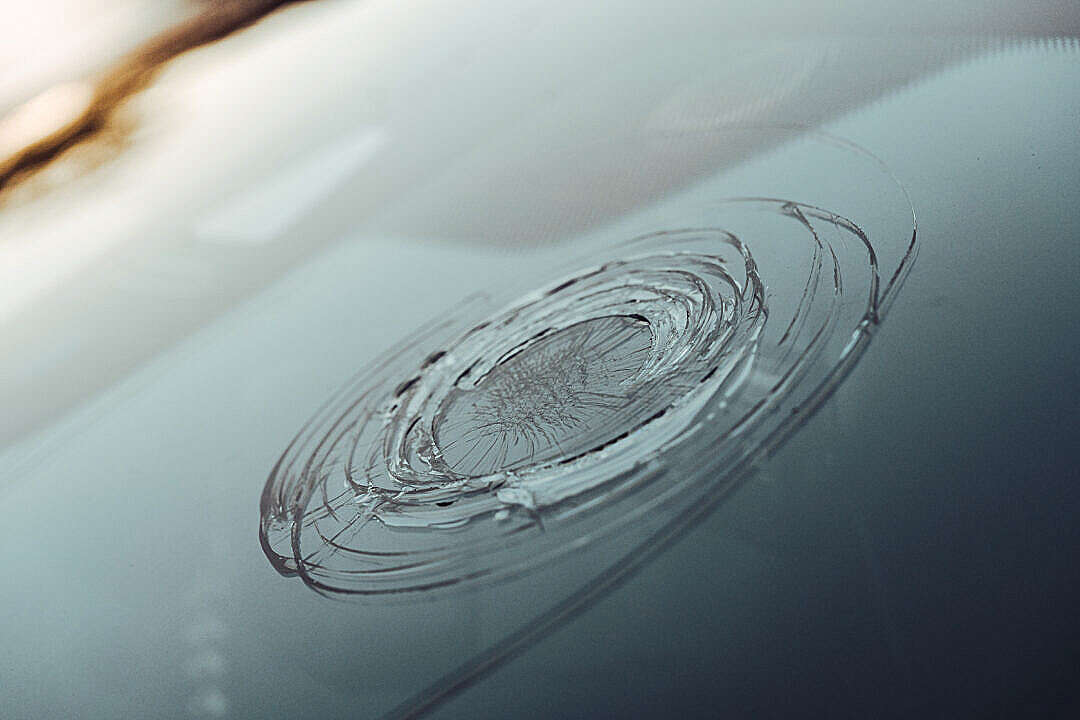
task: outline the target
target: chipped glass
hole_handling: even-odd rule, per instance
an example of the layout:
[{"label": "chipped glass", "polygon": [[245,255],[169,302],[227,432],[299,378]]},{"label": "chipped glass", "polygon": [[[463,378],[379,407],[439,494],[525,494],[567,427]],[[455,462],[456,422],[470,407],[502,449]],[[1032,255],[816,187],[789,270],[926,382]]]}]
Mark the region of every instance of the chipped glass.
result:
[{"label": "chipped glass", "polygon": [[[866,348],[915,256],[914,215],[901,187],[870,153],[835,137],[810,133],[770,158],[732,173],[745,190],[707,185],[690,190],[675,219],[660,212],[639,213],[580,242],[580,256],[552,271],[521,269],[521,277],[538,288],[521,296],[518,278],[435,318],[341,389],[298,434],[277,463],[262,495],[260,536],[267,558],[282,575],[297,575],[319,592],[358,596],[400,596],[508,579],[619,535],[623,529],[649,527],[645,543],[693,522],[820,405]],[[633,156],[640,164],[617,178],[627,188],[649,187],[634,180],[662,176],[665,161],[691,147],[712,151],[787,141],[795,128],[720,128],[706,133],[632,137],[608,145],[574,148],[551,164],[572,169],[605,158]],[[609,550],[612,561],[634,553],[622,542]]]}]

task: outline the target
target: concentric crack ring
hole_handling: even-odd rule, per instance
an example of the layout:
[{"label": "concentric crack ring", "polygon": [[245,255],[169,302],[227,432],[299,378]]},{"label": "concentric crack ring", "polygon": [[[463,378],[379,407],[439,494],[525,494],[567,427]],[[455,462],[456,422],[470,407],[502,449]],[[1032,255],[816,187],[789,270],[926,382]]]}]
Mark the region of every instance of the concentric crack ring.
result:
[{"label": "concentric crack ring", "polygon": [[[453,317],[421,331],[350,384],[309,422],[282,456],[267,483],[262,500],[261,540],[268,558],[283,575],[298,574],[317,591],[376,596],[436,589],[513,576],[609,535],[653,513],[683,514],[777,438],[778,432],[827,393],[876,323],[880,299],[876,256],[865,233],[851,221],[815,207],[773,198],[722,202],[720,215],[753,233],[769,234],[760,244],[773,263],[778,247],[798,269],[763,278],[752,250],[757,240],[735,230],[721,227],[649,233],[606,252],[605,258],[583,258],[577,270],[476,323]],[[863,291],[862,299],[845,297],[845,281]],[[831,345],[837,357],[821,362]]]}]

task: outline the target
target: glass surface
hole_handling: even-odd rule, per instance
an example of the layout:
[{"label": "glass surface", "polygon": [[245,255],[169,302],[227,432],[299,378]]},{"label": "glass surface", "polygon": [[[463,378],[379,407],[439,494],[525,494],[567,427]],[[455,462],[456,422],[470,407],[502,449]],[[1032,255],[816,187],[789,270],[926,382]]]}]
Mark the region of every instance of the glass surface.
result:
[{"label": "glass surface", "polygon": [[[310,90],[306,108],[272,96],[287,115],[251,132],[292,142],[227,153],[209,182],[179,161],[191,148],[165,133],[102,170],[78,208],[46,197],[12,209],[0,226],[42,246],[96,203],[114,208],[153,156],[176,192],[133,221],[84,231],[103,251],[100,275],[70,275],[72,294],[11,296],[5,382],[7,444],[0,458],[1,545],[8,569],[0,590],[0,679],[5,717],[361,717],[434,708],[434,716],[702,716],[793,713],[887,715],[1051,712],[1075,706],[1078,556],[1075,420],[1080,326],[1079,254],[1080,54],[1075,40],[997,42],[973,37],[885,42],[865,34],[717,39],[718,19],[619,14],[605,32],[480,8],[426,27],[398,17],[401,64],[351,64],[336,86]],[[721,436],[662,445],[662,479],[677,476],[695,491],[656,496],[596,543],[592,527],[551,515],[542,491],[508,494],[481,509],[480,545],[519,525],[541,558],[515,540],[502,549],[522,569],[441,592],[341,600],[277,573],[267,556],[292,557],[271,539],[260,545],[260,498],[277,460],[326,399],[352,400],[355,375],[410,338],[421,343],[388,364],[377,386],[392,395],[445,344],[430,322],[454,338],[519,299],[613,261],[659,253],[655,244],[628,255],[625,243],[652,232],[726,228],[759,257],[770,331],[782,338],[792,315],[829,330],[828,341],[740,452],[726,455]],[[825,210],[813,222],[845,269],[837,317],[798,309],[821,255],[801,234],[801,254],[790,255],[791,205],[718,199],[776,197]],[[656,339],[626,310],[588,327],[563,320],[549,344],[575,344],[583,327],[637,349],[557,372],[570,395],[576,372],[607,375],[622,389]],[[655,396],[627,396],[591,418],[585,450],[620,442],[611,417],[655,413],[693,392],[668,378]],[[497,465],[444,455],[451,470],[467,479],[577,455],[557,445],[581,438],[564,427],[537,449],[509,448]],[[541,400],[523,396],[510,377],[552,368],[541,340],[500,370],[521,414],[551,420]],[[302,16],[307,38],[346,37],[374,19],[349,7]],[[451,528],[401,529],[364,538],[376,551],[464,536]],[[440,396],[436,416],[470,425],[469,411],[459,389]],[[890,283],[909,269],[912,205],[918,217],[919,256],[899,293]],[[837,213],[867,232],[880,272],[876,290],[864,242],[831,215]],[[764,352],[749,381],[793,358]],[[679,368],[698,386],[715,363]],[[823,272],[814,291],[828,301],[837,280]],[[330,65],[345,52],[328,41],[319,63]],[[26,328],[69,328],[46,343]],[[867,345],[861,321],[886,315]],[[468,551],[452,556],[465,565],[491,557]],[[367,12],[383,22],[395,14],[376,3]],[[184,87],[183,65],[161,87]],[[219,148],[228,130],[200,138]],[[632,509],[645,495],[619,496]],[[80,316],[86,340],[69,330]]]}]

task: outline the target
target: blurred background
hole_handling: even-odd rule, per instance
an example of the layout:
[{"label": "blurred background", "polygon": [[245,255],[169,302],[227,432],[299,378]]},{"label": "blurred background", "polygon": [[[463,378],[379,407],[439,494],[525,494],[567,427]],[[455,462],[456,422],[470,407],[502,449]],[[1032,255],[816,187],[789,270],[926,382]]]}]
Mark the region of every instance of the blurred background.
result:
[{"label": "blurred background", "polygon": [[[783,148],[794,128],[833,133],[869,148],[905,186],[919,215],[920,259],[868,354],[824,409],[715,515],[617,592],[438,710],[436,716],[1075,716],[1080,707],[1080,527],[1077,352],[1080,348],[1080,9],[1071,0],[716,2],[545,2],[45,0],[0,3],[0,498],[7,577],[0,588],[0,701],[4,717],[349,717],[382,715],[549,603],[540,581],[438,606],[371,609],[333,603],[274,575],[257,548],[258,495],[273,461],[306,417],[339,382],[442,308],[445,293],[482,290],[495,260],[571,252],[577,239]],[[779,129],[740,146],[706,145],[630,182],[619,152],[590,151],[585,168],[549,150],[596,146],[647,133],[692,134],[734,123]]]}]

